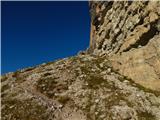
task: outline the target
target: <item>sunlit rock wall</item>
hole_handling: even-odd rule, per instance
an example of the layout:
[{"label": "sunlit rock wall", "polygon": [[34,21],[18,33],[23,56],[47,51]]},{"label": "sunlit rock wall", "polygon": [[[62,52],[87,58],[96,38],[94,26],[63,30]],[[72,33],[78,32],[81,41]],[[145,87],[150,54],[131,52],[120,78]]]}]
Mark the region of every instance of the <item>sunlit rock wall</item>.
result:
[{"label": "sunlit rock wall", "polygon": [[97,1],[99,2],[90,2],[91,25],[90,46],[89,52],[97,55],[101,55],[105,54],[109,55],[113,65],[119,72],[131,78],[137,82],[149,87],[156,89],[160,89],[160,1],[101,1],[103,2]]}]

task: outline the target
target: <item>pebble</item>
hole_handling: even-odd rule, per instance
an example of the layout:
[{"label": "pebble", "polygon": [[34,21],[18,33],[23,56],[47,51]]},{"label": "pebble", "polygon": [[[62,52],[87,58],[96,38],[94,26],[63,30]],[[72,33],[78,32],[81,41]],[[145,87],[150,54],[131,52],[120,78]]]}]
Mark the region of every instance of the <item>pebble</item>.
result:
[{"label": "pebble", "polygon": [[98,112],[95,112],[95,115],[98,115]]},{"label": "pebble", "polygon": [[110,73],[111,72],[111,68],[108,68],[107,71],[108,72]]},{"label": "pebble", "polygon": [[95,103],[97,103],[101,100],[97,99],[96,98]]},{"label": "pebble", "polygon": [[68,89],[71,89],[73,87],[69,86]]},{"label": "pebble", "polygon": [[101,69],[102,68],[104,67],[102,62],[100,65]]},{"label": "pebble", "polygon": [[101,116],[100,114],[100,118],[105,118],[105,115],[103,113]]},{"label": "pebble", "polygon": [[58,107],[61,108],[64,106],[60,104]]},{"label": "pebble", "polygon": [[125,83],[129,83],[130,82],[126,80],[122,81]]},{"label": "pebble", "polygon": [[140,97],[140,95],[138,94],[135,96]]},{"label": "pebble", "polygon": [[9,107],[11,109],[15,106],[13,105]]}]

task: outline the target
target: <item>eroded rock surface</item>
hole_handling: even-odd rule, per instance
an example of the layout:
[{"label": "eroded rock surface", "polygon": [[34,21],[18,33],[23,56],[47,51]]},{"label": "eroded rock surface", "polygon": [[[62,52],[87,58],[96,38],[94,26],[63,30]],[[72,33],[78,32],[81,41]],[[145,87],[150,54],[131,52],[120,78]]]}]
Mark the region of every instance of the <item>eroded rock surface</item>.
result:
[{"label": "eroded rock surface", "polygon": [[91,40],[89,52],[100,55],[104,54],[108,54],[113,61],[113,66],[115,69],[119,69],[121,74],[128,76],[138,83],[139,83],[145,86],[153,89],[160,90],[160,37],[159,39],[160,33],[160,1],[108,1],[102,2],[90,2],[92,21],[91,28]]},{"label": "eroded rock surface", "polygon": [[34,68],[30,68],[15,72],[16,73],[9,73],[3,76],[2,77],[2,120],[69,120],[124,120],[128,119],[137,120],[148,120],[148,118],[152,120],[160,120],[160,92],[147,89],[135,83],[130,79],[125,76],[120,75],[117,71],[112,68],[111,62],[106,59],[108,59],[105,55],[104,57],[88,55],[79,55],[79,56],[68,58],[61,60],[53,62],[40,65]]},{"label": "eroded rock surface", "polygon": [[91,35],[90,46],[88,50],[79,53],[79,55],[52,62],[42,64],[38,66],[28,68],[11,73],[7,73],[1,77],[1,94],[2,102],[1,111],[2,109],[1,118],[3,120],[160,120],[160,32],[160,2],[158,1],[110,1],[94,2],[89,2],[91,15]]}]

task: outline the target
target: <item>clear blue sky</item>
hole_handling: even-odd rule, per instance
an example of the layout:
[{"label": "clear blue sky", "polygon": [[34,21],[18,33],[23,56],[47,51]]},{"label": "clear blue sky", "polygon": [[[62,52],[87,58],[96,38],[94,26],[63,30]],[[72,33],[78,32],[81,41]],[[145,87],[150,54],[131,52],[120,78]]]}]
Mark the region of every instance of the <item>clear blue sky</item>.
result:
[{"label": "clear blue sky", "polygon": [[27,2],[21,1],[15,2],[1,2],[2,6],[1,13],[2,17],[1,19],[2,31],[1,35],[2,39],[2,74],[26,67],[33,66],[46,62],[52,61],[69,56],[75,55],[79,50],[84,50],[88,47],[89,43],[90,20],[88,3],[87,1],[79,2],[61,2],[63,1],[55,2],[52,1],[48,2],[32,2],[34,1]]}]

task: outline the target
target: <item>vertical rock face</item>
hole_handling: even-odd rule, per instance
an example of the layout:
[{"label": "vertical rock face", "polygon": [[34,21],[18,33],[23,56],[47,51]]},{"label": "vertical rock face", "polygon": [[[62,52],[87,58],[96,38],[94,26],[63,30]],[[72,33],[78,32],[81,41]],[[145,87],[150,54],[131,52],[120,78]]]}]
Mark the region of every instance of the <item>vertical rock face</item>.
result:
[{"label": "vertical rock face", "polygon": [[129,77],[139,83],[148,87],[155,89],[160,89],[160,2],[158,1],[105,1],[101,2],[90,2],[91,24],[91,34],[90,51],[94,54],[102,55],[105,54],[109,55],[113,65],[113,67],[119,70],[119,72]]}]

